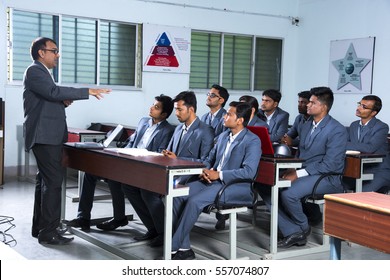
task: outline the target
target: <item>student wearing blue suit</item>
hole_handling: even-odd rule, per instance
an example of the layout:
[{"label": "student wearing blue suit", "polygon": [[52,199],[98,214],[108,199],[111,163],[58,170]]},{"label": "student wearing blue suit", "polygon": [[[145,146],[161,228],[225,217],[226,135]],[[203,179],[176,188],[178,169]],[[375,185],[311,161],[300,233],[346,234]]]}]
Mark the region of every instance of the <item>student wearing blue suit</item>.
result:
[{"label": "student wearing blue suit", "polygon": [[[367,95],[359,102],[356,111],[356,116],[361,119],[351,123],[349,130],[349,135],[347,145],[347,150],[356,150],[365,153],[373,153],[386,155],[382,163],[372,164],[364,168],[364,172],[374,174],[374,179],[372,180],[363,182],[363,191],[377,191],[384,187],[390,187],[390,157],[388,153],[388,143],[387,136],[389,131],[389,127],[387,124],[376,118],[382,107],[382,101],[378,96],[372,95]],[[354,187],[355,180],[351,180],[345,179],[345,181],[350,187]]]},{"label": "student wearing blue suit", "polygon": [[[346,128],[328,114],[332,106],[334,98],[331,89],[324,87],[311,88],[311,95],[307,113],[313,117],[313,122],[306,122],[301,128],[299,132],[300,141],[298,157],[305,160],[302,169],[298,170],[288,170],[283,174],[283,178],[291,181],[291,187],[280,190],[280,199],[278,219],[278,226],[284,238],[278,242],[278,247],[287,248],[296,245],[304,245],[307,241],[307,237],[310,233],[310,227],[306,216],[303,211],[301,199],[311,194],[314,184],[321,175],[332,172],[338,173],[342,173],[344,169],[345,151],[347,140],[347,133]],[[317,191],[318,194],[336,193],[343,192],[340,176],[329,176],[322,180],[318,186]],[[257,189],[267,206],[270,207],[270,188],[261,187]]]},{"label": "student wearing blue suit", "polygon": [[36,159],[38,170],[36,178],[32,230],[32,237],[38,237],[38,243],[57,245],[65,245],[74,239],[63,237],[57,230],[60,224],[61,200],[61,194],[64,171],[62,164],[62,155],[63,143],[67,141],[67,128],[65,108],[69,106],[74,100],[87,99],[91,95],[99,99],[103,98],[102,94],[109,93],[109,89],[94,89],[57,86],[51,74],[51,69],[56,68],[60,55],[56,42],[50,38],[40,37],[33,41],[30,52],[33,62],[25,71],[23,80],[24,90],[23,94],[24,106],[24,125],[25,151],[32,151]]},{"label": "student wearing blue suit", "polygon": [[201,121],[213,127],[216,139],[226,128],[223,125],[224,118],[223,117],[226,113],[224,107],[227,102],[229,98],[229,94],[226,88],[223,87],[216,84],[215,83],[207,94],[206,104],[210,109],[210,111],[201,117]]},{"label": "student wearing blue suit", "polygon": [[[149,117],[142,118],[139,122],[136,130],[130,137],[123,148],[144,148],[150,151],[160,152],[167,147],[175,127],[168,123],[167,119],[170,115],[173,109],[173,101],[169,96],[161,95],[155,97],[155,101],[149,111]],[[127,197],[133,196],[129,199],[131,203],[137,200],[133,205],[135,210],[143,221],[145,225],[151,232],[150,238],[157,237],[157,233],[162,230],[160,226],[164,222],[157,221],[157,226],[151,221],[154,217],[146,214],[149,212],[156,212],[152,209],[159,209],[163,207],[160,198],[157,194],[129,186],[125,186],[124,190]],[[84,176],[83,186],[80,195],[80,199],[77,218],[69,222],[67,226],[79,227],[83,230],[90,230],[91,211],[93,204],[93,200],[96,184],[100,177],[86,173]],[[122,190],[122,184],[114,181],[108,180],[108,184],[111,192],[113,209],[113,218],[109,220],[97,225],[98,228],[104,230],[113,230],[121,226],[127,225],[128,221],[125,215],[124,193]],[[144,215],[138,213],[140,208],[145,211]],[[142,208],[147,203],[148,207]]]},{"label": "student wearing blue suit", "polygon": [[[178,197],[174,199],[174,234],[172,240],[172,248],[173,260],[187,260],[194,259],[195,255],[190,246],[190,233],[204,207],[214,203],[217,194],[222,187],[238,179],[248,179],[252,180],[256,174],[261,155],[261,142],[257,136],[245,128],[249,120],[251,112],[251,108],[249,104],[240,102],[232,102],[228,111],[224,118],[224,125],[229,129],[222,133],[212,151],[204,162],[206,167],[200,177],[200,179],[188,184],[190,188],[189,195],[184,197]],[[238,183],[226,191],[224,198],[225,202],[236,203],[251,202],[253,199],[250,186],[250,183]]]},{"label": "student wearing blue suit", "polygon": [[288,113],[280,108],[279,105],[282,95],[278,90],[272,89],[267,89],[262,94],[261,110],[259,112],[260,116],[265,118],[267,122],[269,130],[270,138],[272,142],[279,142],[280,140],[288,130],[289,113]]}]

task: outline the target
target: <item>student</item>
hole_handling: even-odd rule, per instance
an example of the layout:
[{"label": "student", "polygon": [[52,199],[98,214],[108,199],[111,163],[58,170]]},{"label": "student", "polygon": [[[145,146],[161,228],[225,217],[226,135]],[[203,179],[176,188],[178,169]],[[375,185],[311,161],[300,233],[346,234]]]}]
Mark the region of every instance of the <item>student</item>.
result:
[{"label": "student", "polygon": [[[128,142],[124,148],[144,148],[150,151],[161,152],[168,144],[172,135],[174,127],[166,121],[173,109],[173,104],[172,100],[169,96],[161,95],[155,97],[155,101],[150,108],[149,113],[149,117],[142,118],[139,122],[136,130],[130,137]],[[80,199],[77,218],[67,223],[68,226],[79,227],[83,230],[90,230],[91,211],[93,204],[93,198],[97,180],[102,178],[86,173],[84,177],[83,186],[80,195]],[[127,225],[128,221],[125,214],[124,192],[123,194],[121,183],[110,180],[107,181],[111,192],[114,217],[109,220],[97,225],[98,228],[104,230],[114,230],[119,227]],[[129,186],[125,188],[128,197],[131,191],[133,196],[130,200],[131,203],[134,197],[140,200],[133,205],[136,212],[144,205],[145,201],[150,203],[150,209],[156,209],[162,206],[160,198],[157,194]],[[143,222],[152,232],[156,232],[153,222]],[[149,216],[144,218],[145,221],[152,217]],[[141,214],[140,218],[145,216]]]},{"label": "student", "polygon": [[179,158],[194,161],[204,161],[212,148],[214,143],[214,131],[212,127],[200,121],[196,114],[197,106],[197,101],[194,92],[190,91],[183,91],[174,98],[174,103],[175,113],[178,120],[182,125],[177,126],[166,150],[163,151],[163,155],[172,158]]},{"label": "student", "polygon": [[263,92],[262,95],[261,109],[259,113],[261,117],[265,117],[268,125],[269,129],[270,138],[272,142],[278,142],[284,135],[288,130],[289,114],[280,108],[279,105],[282,95],[278,90],[272,89],[268,89]]},{"label": "student", "polygon": [[259,104],[256,98],[252,96],[246,95],[244,95],[239,98],[240,103],[241,102],[245,102],[249,103],[252,109],[251,115],[250,119],[248,123],[248,126],[263,126],[268,128],[268,125],[266,121],[262,119],[258,116],[259,108]]},{"label": "student", "polygon": [[[256,174],[261,155],[261,144],[259,138],[251,132],[245,128],[249,120],[251,112],[251,108],[248,103],[236,102],[231,102],[230,107],[227,113],[224,117],[224,124],[228,129],[218,137],[218,141],[204,163],[206,167],[200,177],[200,179],[188,184],[190,190],[188,196],[174,198],[174,211],[175,219],[174,234],[172,240],[172,260],[190,260],[195,258],[195,254],[191,248],[190,241],[190,233],[204,207],[213,203],[219,190],[226,184],[233,182],[238,179],[247,179],[252,180]],[[251,184],[242,182],[227,190],[225,194],[225,200],[231,203],[241,203],[253,200],[251,189]]]},{"label": "student", "polygon": [[224,107],[229,98],[229,94],[226,88],[218,85],[214,84],[211,88],[207,95],[206,104],[210,109],[210,111],[201,117],[201,121],[213,127],[216,139],[225,129],[223,125],[223,117],[226,113]]},{"label": "student", "polygon": [[63,143],[67,141],[67,129],[65,109],[75,100],[88,99],[90,94],[100,100],[110,89],[96,89],[64,87],[56,85],[52,76],[50,70],[57,66],[59,56],[59,50],[55,41],[48,38],[40,37],[33,41],[30,52],[33,62],[25,71],[23,80],[24,90],[23,94],[24,104],[24,115],[25,119],[24,126],[25,148],[27,152],[32,150],[37,162],[38,170],[36,182],[32,228],[32,237],[38,237],[38,243],[54,245],[65,245],[74,239],[63,237],[57,230],[60,224],[62,183],[64,174],[62,164],[62,155]]},{"label": "student", "polygon": [[[284,238],[278,242],[278,247],[283,248],[287,248],[296,245],[305,245],[307,241],[307,237],[311,231],[307,217],[303,211],[301,199],[311,194],[314,184],[322,174],[333,173],[342,173],[344,169],[345,151],[347,140],[347,132],[344,126],[330,116],[329,112],[332,106],[334,98],[331,89],[326,87],[317,87],[311,89],[311,94],[310,101],[307,107],[308,114],[313,118],[312,122],[305,122],[299,132],[300,141],[298,157],[304,159],[302,169],[296,170],[288,170],[283,174],[282,178],[291,181],[291,187],[287,188],[281,189],[280,194],[281,203],[279,204],[278,215],[278,226]],[[340,176],[333,175],[327,177],[320,182],[317,189],[317,194],[338,193],[343,191]],[[271,203],[270,187],[261,186],[256,188],[270,210]]]},{"label": "student", "polygon": [[290,146],[298,146],[299,144],[299,130],[302,125],[308,121],[312,121],[310,116],[307,112],[307,107],[311,95],[310,91],[303,91],[299,93],[298,94],[298,111],[299,113],[295,119],[295,120],[292,126],[286,134],[282,137],[281,142]]},{"label": "student", "polygon": [[[241,102],[247,102],[251,107],[251,115],[247,126],[263,126],[268,128],[268,126],[266,122],[257,116],[258,112],[259,105],[257,100],[254,96],[244,95],[239,98],[240,103]],[[226,226],[226,220],[228,219],[228,215],[223,215],[218,213],[216,214],[217,222],[214,229],[219,230],[224,230]]]},{"label": "student", "polygon": [[[347,145],[347,150],[355,150],[364,153],[369,153],[382,154],[386,155],[382,163],[371,164],[364,168],[364,173],[369,173],[374,174],[374,179],[369,181],[364,181],[362,189],[364,192],[377,191],[384,187],[390,187],[390,157],[388,154],[388,142],[387,138],[389,130],[389,126],[387,124],[376,118],[377,114],[381,111],[382,105],[382,101],[378,96],[372,95],[366,95],[358,103],[355,115],[361,119],[351,123],[349,129],[349,133]],[[353,189],[356,181],[345,178],[344,181],[349,187]]]}]

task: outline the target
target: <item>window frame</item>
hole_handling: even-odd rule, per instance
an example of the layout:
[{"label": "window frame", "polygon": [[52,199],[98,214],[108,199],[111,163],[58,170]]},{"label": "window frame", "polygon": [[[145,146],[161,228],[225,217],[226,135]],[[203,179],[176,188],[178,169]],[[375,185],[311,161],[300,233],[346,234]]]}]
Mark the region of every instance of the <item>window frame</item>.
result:
[{"label": "window frame", "polygon": [[[261,92],[267,89],[255,89],[256,79],[256,74],[255,72],[256,68],[256,64],[255,64],[257,56],[256,51],[256,43],[258,38],[262,39],[279,40],[281,45],[280,54],[279,82],[279,86],[278,90],[281,90],[282,84],[283,55],[284,42],[284,38],[274,37],[269,37],[254,35],[224,32],[219,32],[213,31],[192,29],[191,32],[192,33],[219,34],[221,36],[220,53],[220,62],[219,73],[219,81],[215,81],[219,83],[219,85],[224,86],[223,83],[224,72],[223,71],[225,40],[225,35],[231,36],[246,37],[250,37],[252,41],[252,51],[251,55],[250,76],[249,89],[242,90],[238,89],[227,89],[231,92],[237,92],[248,93]],[[208,88],[191,87],[190,84],[190,88],[195,91],[203,91]],[[189,79],[191,81],[191,73]]]},{"label": "window frame", "polygon": [[[9,7],[7,10],[7,76],[7,85],[22,85],[23,80],[14,80],[14,58],[15,58],[13,45],[14,39],[14,11],[17,11],[36,14],[40,14],[53,17],[57,16],[59,21],[58,26],[58,36],[57,43],[60,50],[62,49],[63,35],[63,17],[68,17],[78,19],[84,19],[94,21],[97,26],[96,29],[96,53],[95,58],[96,72],[95,83],[62,83],[62,75],[63,57],[60,56],[58,64],[56,68],[58,72],[58,80],[56,84],[73,86],[74,85],[79,87],[83,86],[87,87],[96,86],[106,86],[118,90],[140,90],[142,86],[142,60],[141,62],[142,54],[142,24],[136,23],[119,21],[100,18],[101,19],[65,14],[59,14],[42,11],[14,8]],[[133,75],[134,85],[101,84],[100,78],[101,54],[101,35],[100,30],[101,22],[135,26],[135,33],[134,62],[135,62]]]}]

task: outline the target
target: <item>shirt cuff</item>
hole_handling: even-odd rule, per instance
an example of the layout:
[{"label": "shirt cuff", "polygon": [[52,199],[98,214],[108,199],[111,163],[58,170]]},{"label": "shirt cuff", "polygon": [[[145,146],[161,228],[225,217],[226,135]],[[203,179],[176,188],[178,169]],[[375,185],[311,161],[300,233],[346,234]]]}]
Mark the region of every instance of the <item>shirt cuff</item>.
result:
[{"label": "shirt cuff", "polygon": [[219,175],[219,179],[222,181],[223,181],[223,172],[222,171],[218,171]]},{"label": "shirt cuff", "polygon": [[296,171],[297,176],[298,178],[307,176],[310,174],[304,169],[300,169]]}]

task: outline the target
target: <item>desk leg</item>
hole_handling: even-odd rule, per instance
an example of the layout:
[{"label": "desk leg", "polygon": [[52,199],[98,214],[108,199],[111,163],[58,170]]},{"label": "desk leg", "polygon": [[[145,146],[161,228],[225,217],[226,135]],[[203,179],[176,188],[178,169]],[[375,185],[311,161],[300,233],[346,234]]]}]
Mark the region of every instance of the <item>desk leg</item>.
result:
[{"label": "desk leg", "polygon": [[279,189],[276,185],[272,187],[271,194],[271,215],[270,236],[270,253],[274,255],[277,251],[277,245],[278,225],[278,201]]},{"label": "desk leg", "polygon": [[65,215],[66,199],[66,194],[67,176],[67,170],[68,169],[64,168],[64,175],[62,184],[61,201],[61,221],[65,219]]},{"label": "desk leg", "polygon": [[171,258],[172,237],[172,230],[173,210],[173,196],[169,194],[168,193],[165,197],[165,215],[164,236],[164,241],[163,256],[165,260],[170,260]]},{"label": "desk leg", "polygon": [[360,179],[356,179],[356,183],[355,192],[357,193],[362,192],[363,179],[361,177]]},{"label": "desk leg", "polygon": [[340,260],[341,258],[341,239],[330,236],[330,259],[333,260]]}]

